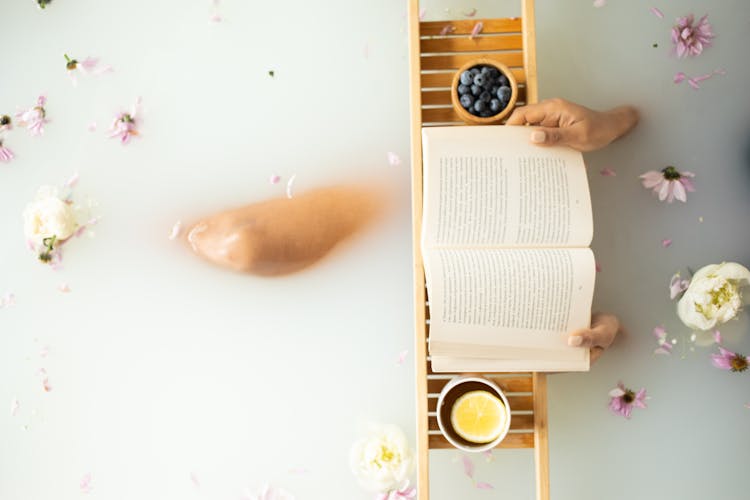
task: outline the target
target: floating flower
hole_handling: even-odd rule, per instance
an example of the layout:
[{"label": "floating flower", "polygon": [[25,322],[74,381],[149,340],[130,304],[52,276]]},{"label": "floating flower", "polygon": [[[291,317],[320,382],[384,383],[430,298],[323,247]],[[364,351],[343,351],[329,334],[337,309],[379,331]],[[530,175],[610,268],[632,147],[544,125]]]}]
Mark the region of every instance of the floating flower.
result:
[{"label": "floating flower", "polygon": [[110,129],[112,133],[108,136],[111,138],[116,137],[120,138],[121,144],[125,145],[129,142],[131,137],[139,135],[138,127],[137,115],[141,102],[141,98],[139,97],[134,104],[130,112],[120,112],[115,118]]},{"label": "floating flower", "polygon": [[395,490],[385,493],[381,493],[376,496],[374,500],[407,500],[416,498],[417,491],[415,487],[411,486],[410,485],[408,480],[406,480],[401,487]]},{"label": "floating flower", "polygon": [[670,292],[670,299],[673,300],[677,297],[688,288],[690,281],[688,280],[682,280],[679,271],[672,276],[669,286]]},{"label": "floating flower", "polygon": [[77,86],[77,72],[98,76],[113,70],[111,66],[99,66],[99,59],[91,57],[87,57],[80,61],[70,57],[66,54],[63,54],[66,60],[66,70],[74,86]]},{"label": "floating flower", "polygon": [[610,410],[617,414],[629,419],[633,408],[635,407],[644,409],[647,407],[645,401],[647,398],[645,389],[641,388],[637,393],[627,388],[620,381],[616,387],[609,392],[610,399],[609,406]]},{"label": "floating flower", "polygon": [[413,452],[408,446],[406,437],[399,427],[392,425],[381,426],[377,425],[371,425],[367,436],[355,443],[350,451],[350,463],[351,469],[359,481],[362,487],[371,491],[386,493],[398,488],[407,480],[414,466]]},{"label": "floating flower", "polygon": [[14,159],[14,154],[10,149],[5,146],[4,147],[3,141],[4,140],[0,139],[0,162],[4,162],[7,163]]},{"label": "floating flower", "polygon": [[242,500],[294,500],[294,496],[290,493],[280,488],[273,487],[267,484],[266,484],[256,493],[252,493],[246,492]]},{"label": "floating flower", "polygon": [[27,128],[32,135],[42,135],[44,131],[44,125],[47,123],[45,106],[46,102],[46,96],[42,95],[38,97],[36,106],[32,107],[25,111],[19,111],[16,115],[19,125]]},{"label": "floating flower", "polygon": [[742,289],[750,283],[750,270],[737,263],[724,263],[705,266],[695,273],[687,289],[677,305],[677,312],[679,317],[685,325],[696,330],[706,331],[711,329],[734,318],[743,306]]},{"label": "floating flower", "polygon": [[712,43],[711,41],[715,36],[712,31],[711,25],[707,21],[707,14],[700,18],[697,24],[694,25],[694,14],[689,14],[688,16],[677,18],[677,24],[672,28],[671,35],[672,42],[674,45],[674,51],[677,56],[681,58],[691,56],[697,56],[701,54],[704,48],[710,47]]},{"label": "floating flower", "polygon": [[679,172],[674,166],[668,166],[660,171],[650,171],[645,173],[640,176],[643,186],[648,189],[652,189],[654,193],[657,193],[660,201],[666,200],[669,204],[675,199],[686,203],[686,192],[694,192],[695,190],[692,180],[694,174],[690,172]]},{"label": "floating flower", "polygon": [[667,333],[664,327],[659,326],[654,328],[653,333],[657,340],[658,346],[654,351],[655,354],[667,355],[671,354],[673,348],[673,344],[667,341]]},{"label": "floating flower", "polygon": [[38,191],[35,200],[28,204],[23,213],[25,235],[29,248],[34,251],[41,262],[57,265],[61,258],[61,249],[64,244],[74,237],[80,237],[88,227],[96,223],[98,219],[94,218],[82,224],[78,222],[81,213],[81,208],[75,205],[71,199],[72,193],[64,197],[59,195],[57,188],[50,186],[42,186]]},{"label": "floating flower", "polygon": [[720,353],[711,355],[712,362],[714,366],[720,369],[735,372],[744,372],[750,365],[750,358],[737,353],[732,352],[719,346]]},{"label": "floating flower", "polygon": [[12,120],[10,116],[8,115],[4,115],[0,116],[0,132],[4,132],[12,129]]}]

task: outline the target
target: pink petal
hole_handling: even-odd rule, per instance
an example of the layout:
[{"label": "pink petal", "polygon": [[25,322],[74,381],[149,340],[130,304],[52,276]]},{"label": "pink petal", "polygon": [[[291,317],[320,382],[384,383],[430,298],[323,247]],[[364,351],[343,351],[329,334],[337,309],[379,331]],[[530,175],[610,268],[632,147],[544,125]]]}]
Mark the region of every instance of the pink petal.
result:
[{"label": "pink petal", "polygon": [[80,481],[79,486],[81,493],[86,494],[87,494],[91,491],[92,473],[88,473],[84,475]]},{"label": "pink petal", "polygon": [[90,132],[95,132],[97,129],[97,122],[95,121],[88,123],[87,130]]},{"label": "pink petal", "polygon": [[178,220],[173,226],[169,235],[169,240],[174,240],[179,237],[182,231],[182,224],[181,220]]},{"label": "pink petal", "polygon": [[713,339],[716,344],[721,344],[722,342],[722,338],[721,334],[719,330],[715,330],[713,333]]},{"label": "pink petal", "polygon": [[654,354],[661,355],[671,355],[671,349],[667,349],[665,344],[665,346],[664,346],[654,349]]},{"label": "pink petal", "polygon": [[593,5],[594,7],[599,8],[600,8],[606,5],[606,0],[594,0]]},{"label": "pink petal", "polygon": [[473,478],[474,474],[474,464],[471,458],[466,455],[462,455],[462,458],[464,474],[470,478]]},{"label": "pink petal", "polygon": [[694,177],[694,174],[687,172],[682,172],[679,181],[687,192],[695,192],[695,188],[691,177]]},{"label": "pink petal", "polygon": [[48,356],[49,354],[50,349],[49,346],[45,346],[40,350],[39,355],[40,357],[44,358]]},{"label": "pink petal", "polygon": [[659,339],[663,339],[666,335],[666,329],[662,326],[658,326],[653,329],[653,335]]},{"label": "pink petal", "polygon": [[664,181],[659,188],[658,194],[658,198],[661,202],[668,198],[667,197],[671,195],[672,188],[671,190],[670,186],[672,183],[672,181]]},{"label": "pink petal", "polygon": [[675,74],[673,78],[673,82],[676,84],[680,83],[685,80],[686,76],[687,75],[683,72],[679,72]]},{"label": "pink petal", "polygon": [[49,382],[49,379],[45,377],[42,382],[43,388],[45,392],[51,392],[52,388]]},{"label": "pink petal", "polygon": [[408,350],[404,350],[399,353],[396,363],[399,366],[403,365],[405,361],[409,351]]},{"label": "pink petal", "polygon": [[731,362],[724,357],[716,354],[711,355],[712,364],[716,367],[723,370],[731,370]]},{"label": "pink petal", "polygon": [[218,14],[212,14],[209,19],[211,22],[218,23],[222,21],[222,17]]},{"label": "pink petal", "polygon": [[644,187],[648,189],[654,188],[660,184],[665,181],[664,177],[662,173],[657,171],[650,171],[638,176],[641,180]]},{"label": "pink petal", "polygon": [[270,183],[272,184],[276,184],[280,182],[281,178],[280,176],[276,175],[272,175],[269,180]]},{"label": "pink petal", "polygon": [[671,246],[672,242],[672,240],[670,239],[663,239],[661,243],[661,244],[663,248],[667,248]]},{"label": "pink petal", "polygon": [[475,8],[473,8],[468,11],[467,11],[462,14],[466,17],[473,17],[476,15],[477,11],[477,9]]},{"label": "pink petal", "polygon": [[392,152],[387,152],[387,157],[389,165],[393,166],[397,166],[401,165],[401,160],[399,156],[396,153]]},{"label": "pink petal", "polygon": [[286,190],[286,195],[289,200],[293,197],[293,190],[292,190],[294,182],[296,178],[296,174],[293,174],[287,183]]},{"label": "pink petal", "polygon": [[483,454],[487,463],[491,462],[494,460],[494,456],[493,455],[492,450],[486,450]]},{"label": "pink petal", "polygon": [[10,307],[15,305],[16,301],[14,293],[10,292],[6,292],[4,295],[0,296],[0,310],[6,307]]},{"label": "pink petal", "polygon": [[17,414],[20,407],[20,404],[17,398],[14,398],[11,403],[10,415],[13,417]]},{"label": "pink petal", "polygon": [[191,472],[190,475],[190,479],[193,485],[196,489],[199,489],[200,487],[200,483],[198,479],[196,474],[193,472]]},{"label": "pink petal", "polygon": [[686,202],[686,192],[684,187],[681,182],[677,181],[678,182],[672,182],[674,198],[682,202]]},{"label": "pink petal", "polygon": [[598,272],[602,272],[602,267],[598,262],[596,263],[595,264],[595,271]]},{"label": "pink petal", "polygon": [[75,187],[79,180],[79,174],[76,172],[66,181],[65,186],[70,188]]},{"label": "pink petal", "polygon": [[624,388],[618,387],[609,391],[609,396],[613,398],[618,398],[622,397],[625,393],[625,392]]},{"label": "pink petal", "polygon": [[490,484],[485,482],[484,482],[477,482],[476,484],[476,488],[486,490],[491,490],[495,488]]},{"label": "pink petal", "polygon": [[482,31],[483,27],[483,22],[479,22],[474,25],[470,35],[470,39],[472,39],[475,37]]},{"label": "pink petal", "polygon": [[688,83],[692,88],[696,90],[700,89],[700,87],[694,78],[689,78],[688,81]]},{"label": "pink petal", "polygon": [[421,8],[419,11],[419,19],[421,22],[424,18],[426,14],[426,8]]},{"label": "pink petal", "polygon": [[58,290],[63,293],[69,293],[72,291],[67,283],[60,283],[62,284],[58,285]]},{"label": "pink petal", "polygon": [[661,10],[656,7],[652,7],[649,9],[651,13],[652,13],[658,18],[663,19],[664,17],[664,15]]},{"label": "pink petal", "polygon": [[440,35],[443,36],[447,35],[452,32],[455,31],[455,27],[451,25],[445,25],[441,30]]},{"label": "pink petal", "polygon": [[616,172],[611,168],[607,167],[600,170],[600,175],[607,177],[612,177],[616,176]]}]

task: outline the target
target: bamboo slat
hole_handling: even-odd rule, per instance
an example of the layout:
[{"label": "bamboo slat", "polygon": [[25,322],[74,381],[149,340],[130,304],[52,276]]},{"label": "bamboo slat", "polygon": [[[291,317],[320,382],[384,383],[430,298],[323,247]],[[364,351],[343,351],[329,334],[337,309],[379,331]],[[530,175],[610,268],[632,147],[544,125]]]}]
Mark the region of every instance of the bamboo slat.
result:
[{"label": "bamboo slat", "polygon": [[[511,410],[511,412],[524,411],[533,411],[533,398],[529,395],[506,394],[506,398],[508,399]],[[428,396],[428,412],[435,412],[437,408],[437,402],[438,398],[436,394],[435,396]]]},{"label": "bamboo slat", "polygon": [[[437,55],[427,55],[421,57],[421,66],[423,70],[454,70],[459,68],[466,63],[477,58],[478,54],[459,53],[461,54]],[[521,67],[523,64],[523,52],[513,52],[481,53],[482,57],[502,63],[509,67]]]},{"label": "bamboo slat", "polygon": [[[525,432],[523,433],[509,433],[497,447],[498,448],[507,448],[511,449],[524,448],[529,448],[533,447],[534,441],[534,432]],[[428,434],[428,440],[430,449],[443,449],[447,448],[454,449],[453,445],[448,442],[442,434]],[[420,499],[429,499],[429,493],[422,496],[422,490],[417,489],[420,493]]]},{"label": "bamboo slat", "polygon": [[[532,377],[523,375],[495,375],[489,374],[485,376],[494,382],[502,390],[507,393],[527,393],[532,391]],[[429,378],[427,382],[428,393],[435,394],[439,393],[451,378]]]},{"label": "bamboo slat", "polygon": [[[452,106],[451,97],[451,90],[438,90],[434,91],[422,91],[422,102],[423,106],[432,105],[441,105]],[[526,92],[525,88],[518,88],[518,98],[517,102],[526,102]]]},{"label": "bamboo slat", "polygon": [[479,21],[484,25],[480,34],[484,35],[492,33],[520,33],[522,29],[522,22],[520,18],[503,18],[501,19],[474,19],[424,22],[420,23],[420,36],[435,36],[440,35],[446,26],[450,26],[455,29],[449,33],[452,35],[469,35]]},{"label": "bamboo slat", "polygon": [[420,42],[420,49],[422,53],[459,52],[474,52],[500,50],[522,50],[523,46],[522,35],[518,34],[493,36],[485,36],[470,38],[465,36],[457,37],[422,39]]},{"label": "bamboo slat", "polygon": [[[421,78],[421,88],[450,88],[454,72],[452,71],[447,72],[422,73]],[[523,68],[511,68],[511,71],[516,79],[517,83],[521,85],[526,83],[526,76]]]}]

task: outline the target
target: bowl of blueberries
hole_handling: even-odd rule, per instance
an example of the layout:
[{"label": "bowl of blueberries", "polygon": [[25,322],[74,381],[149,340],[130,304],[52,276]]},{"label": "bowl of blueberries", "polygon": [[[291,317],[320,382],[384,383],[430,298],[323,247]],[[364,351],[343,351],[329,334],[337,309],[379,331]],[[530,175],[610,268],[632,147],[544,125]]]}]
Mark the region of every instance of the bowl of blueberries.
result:
[{"label": "bowl of blueberries", "polygon": [[518,91],[517,83],[511,71],[504,64],[488,59],[476,59],[467,63],[457,70],[453,79],[451,98],[453,106],[456,112],[465,122],[475,124],[491,124],[498,123],[511,112],[517,99]]}]

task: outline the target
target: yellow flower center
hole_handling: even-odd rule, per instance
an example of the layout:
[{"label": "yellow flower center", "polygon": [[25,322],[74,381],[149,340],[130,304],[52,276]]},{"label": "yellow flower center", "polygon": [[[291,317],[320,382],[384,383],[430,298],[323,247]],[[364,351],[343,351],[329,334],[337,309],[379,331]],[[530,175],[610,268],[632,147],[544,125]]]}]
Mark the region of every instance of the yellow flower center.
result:
[{"label": "yellow flower center", "polygon": [[714,313],[725,305],[731,303],[734,297],[736,297],[738,293],[738,286],[730,280],[725,280],[721,287],[712,290],[708,292],[710,300],[707,304],[695,304],[696,311],[708,319],[711,319]]}]

